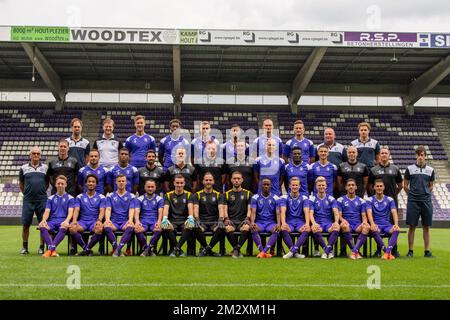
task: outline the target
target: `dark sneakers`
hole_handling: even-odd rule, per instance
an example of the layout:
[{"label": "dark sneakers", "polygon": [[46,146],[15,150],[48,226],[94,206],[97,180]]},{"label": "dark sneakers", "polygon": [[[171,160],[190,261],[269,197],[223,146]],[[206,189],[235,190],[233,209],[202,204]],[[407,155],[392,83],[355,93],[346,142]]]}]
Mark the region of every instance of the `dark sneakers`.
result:
[{"label": "dark sneakers", "polygon": [[412,250],[409,250],[406,256],[408,258],[413,258],[414,255]]},{"label": "dark sneakers", "polygon": [[20,252],[21,255],[25,255],[29,254],[28,248],[23,247]]},{"label": "dark sneakers", "polygon": [[427,258],[434,258],[436,257],[432,255],[431,251],[425,251],[424,253],[424,257]]}]

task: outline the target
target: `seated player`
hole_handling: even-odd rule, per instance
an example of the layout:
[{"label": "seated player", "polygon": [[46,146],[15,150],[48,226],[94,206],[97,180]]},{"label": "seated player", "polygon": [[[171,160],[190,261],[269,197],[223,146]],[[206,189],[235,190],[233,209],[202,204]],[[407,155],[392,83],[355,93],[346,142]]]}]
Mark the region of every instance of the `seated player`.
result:
[{"label": "seated player", "polygon": [[[135,210],[135,233],[137,238],[143,249],[141,256],[155,256],[153,250],[156,246],[161,234],[161,224],[163,212],[164,202],[163,198],[156,194],[157,184],[155,180],[146,180],[144,187],[146,193],[138,198],[140,207]],[[145,235],[146,231],[152,231],[153,234],[148,245]]]},{"label": "seated player", "polygon": [[[280,231],[280,220],[279,201],[279,197],[271,192],[271,180],[265,177],[262,181],[262,192],[255,195],[251,198],[251,230],[252,236],[260,252],[257,256],[257,258],[271,258],[272,254],[268,253],[271,248],[275,245]],[[270,232],[271,235],[265,247],[262,246],[261,239],[259,233],[262,232]]]},{"label": "seated player", "polygon": [[[84,250],[79,254],[83,256],[87,255],[91,256],[93,255],[92,248],[102,238],[103,230],[103,223],[102,223],[104,216],[106,204],[106,197],[97,192],[97,184],[99,180],[97,176],[93,174],[86,175],[85,182],[86,192],[77,196],[75,200],[75,205],[72,222],[70,226],[70,231],[71,235]],[[90,241],[86,246],[86,244],[82,237],[83,231],[87,231],[94,233]]]},{"label": "seated player", "polygon": [[[193,196],[190,192],[185,190],[185,177],[181,174],[176,174],[173,179],[175,190],[167,193],[164,198],[164,203],[163,218],[161,224],[162,229],[169,239],[173,248],[174,248],[170,255],[172,257],[185,257],[186,255],[181,249],[182,245],[188,240],[192,239],[193,231],[196,225],[194,217],[193,206]],[[182,232],[181,238],[177,242],[176,235],[177,230],[178,231]]]},{"label": "seated player", "polygon": [[[56,193],[48,198],[42,220],[39,225],[41,235],[48,247],[48,250],[43,255],[44,258],[57,257],[56,248],[64,238],[69,228],[71,217],[72,219],[74,204],[74,198],[66,192],[67,182],[66,176],[58,175],[55,181]],[[55,239],[52,239],[49,232],[56,233]]]},{"label": "seated player", "polygon": [[[300,179],[297,177],[292,177],[289,183],[290,193],[281,197],[280,198],[281,232],[284,240],[290,251],[282,257],[288,259],[293,257],[298,258],[305,258],[305,256],[298,253],[299,248],[306,242],[310,231],[309,204],[309,200],[307,196],[300,194]],[[299,231],[300,235],[294,246],[290,233]]]},{"label": "seated player", "polygon": [[[331,196],[326,194],[327,183],[325,177],[318,177],[315,182],[317,193],[316,195],[310,197],[310,210],[311,228],[313,232],[313,235],[317,242],[323,249],[322,259],[330,259],[334,258],[334,254],[333,247],[338,238],[340,228],[339,223],[339,213],[337,200]],[[322,235],[324,231],[329,233],[328,245],[326,245]]]},{"label": "seated player", "polygon": [[[225,226],[226,235],[233,248],[232,257],[235,258],[242,258],[243,256],[240,250],[243,245],[249,236],[250,226],[250,215],[251,217],[250,202],[253,194],[248,190],[242,188],[243,181],[244,181],[242,172],[234,171],[231,175],[231,181],[233,188],[225,193],[222,204],[222,208]],[[234,233],[236,229],[241,233],[238,241]]]},{"label": "seated player", "polygon": [[[212,173],[206,172],[203,177],[202,184],[204,188],[196,193],[193,197],[193,202],[194,216],[197,221],[197,226],[195,230],[197,240],[199,241],[202,247],[198,255],[199,257],[208,256],[206,255],[218,257],[221,255],[212,251],[212,250],[217,243],[225,236],[225,231],[224,218],[221,210],[219,210],[219,204],[223,202],[223,195],[214,189],[215,181]],[[207,244],[204,233],[206,231],[214,232],[209,244]]]},{"label": "seated player", "polygon": [[[358,251],[367,240],[367,236],[370,230],[370,226],[367,222],[366,209],[365,201],[356,195],[356,190],[357,188],[355,180],[350,178],[346,183],[346,188],[347,194],[337,200],[338,202],[340,219],[341,225],[340,223],[344,241],[348,244],[352,251],[350,258],[354,260],[363,258]],[[352,232],[360,234],[359,235],[356,245],[353,245]]]},{"label": "seated player", "polygon": [[[366,203],[367,214],[370,225],[371,232],[376,242],[385,252],[381,259],[388,260],[395,260],[395,256],[391,253],[393,248],[396,244],[400,230],[398,223],[398,215],[394,199],[385,195],[384,192],[385,187],[382,179],[376,179],[374,185],[375,195],[369,198]],[[380,234],[391,234],[387,247],[385,246]],[[392,213],[393,224],[392,226],[390,219]]]},{"label": "seated player", "polygon": [[[126,190],[127,180],[126,176],[122,174],[119,174],[116,179],[115,183],[117,187],[117,191],[115,191],[106,198],[106,205],[104,229],[107,239],[113,246],[113,257],[124,256],[121,250],[126,243],[130,240],[134,230],[134,225],[133,221],[135,212],[135,208],[139,208],[139,205],[134,195]],[[118,230],[123,230],[124,233],[119,244],[114,233]]]}]

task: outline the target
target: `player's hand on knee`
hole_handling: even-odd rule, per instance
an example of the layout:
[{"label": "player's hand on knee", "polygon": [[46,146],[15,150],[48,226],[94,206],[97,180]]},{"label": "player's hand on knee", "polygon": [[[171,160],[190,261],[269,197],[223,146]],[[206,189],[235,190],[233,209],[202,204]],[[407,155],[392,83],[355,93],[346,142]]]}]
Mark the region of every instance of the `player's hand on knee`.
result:
[{"label": "player's hand on knee", "polygon": [[343,220],[340,225],[341,228],[344,229],[348,229],[350,225],[349,224],[346,220]]},{"label": "player's hand on knee", "polygon": [[63,221],[60,226],[61,228],[65,229],[69,229],[70,225],[67,221]]},{"label": "player's hand on knee", "polygon": [[281,230],[281,226],[279,225],[275,225],[277,226],[274,226],[271,230],[272,233],[276,232],[280,232]]},{"label": "player's hand on knee", "polygon": [[281,225],[281,230],[284,231],[291,232],[291,230],[288,224],[285,223]]},{"label": "player's hand on knee", "polygon": [[375,232],[379,232],[379,230],[378,225],[374,224],[370,226],[370,231]]},{"label": "player's hand on knee", "polygon": [[39,223],[39,227],[42,228],[46,228],[48,231],[49,229],[47,222],[44,220],[43,220]]},{"label": "player's hand on knee", "polygon": [[339,232],[340,230],[340,225],[337,223],[333,223],[331,229],[332,227],[332,231]]},{"label": "player's hand on knee", "polygon": [[142,233],[144,232],[144,228],[142,224],[140,223],[139,223],[135,225],[134,228],[136,233]]},{"label": "player's hand on knee", "polygon": [[314,232],[312,233],[316,233],[321,232],[321,228],[319,224],[315,223],[314,223],[311,228],[311,230]]},{"label": "player's hand on knee", "polygon": [[94,233],[99,234],[101,234],[103,231],[103,224],[99,221],[97,221],[94,226]]},{"label": "player's hand on knee", "polygon": [[162,231],[161,226],[159,223],[156,223],[154,227],[153,231],[157,231],[158,232]]},{"label": "player's hand on knee", "polygon": [[311,231],[311,227],[308,225],[306,224],[302,226],[299,230],[300,233],[306,232],[310,232]]},{"label": "player's hand on knee", "polygon": [[250,230],[250,224],[247,224],[246,223],[242,224],[242,225],[239,230],[241,231],[239,232],[249,232]]},{"label": "player's hand on knee", "polygon": [[400,231],[401,230],[399,226],[398,225],[394,225],[392,229],[394,230],[392,231]]},{"label": "player's hand on knee", "polygon": [[252,231],[256,231],[259,232],[260,230],[257,224],[256,223],[252,223],[250,226],[250,230]]},{"label": "player's hand on knee", "polygon": [[109,227],[107,228],[112,228],[114,227],[112,222],[110,220],[106,220],[108,221],[105,221],[104,226],[105,228]]}]

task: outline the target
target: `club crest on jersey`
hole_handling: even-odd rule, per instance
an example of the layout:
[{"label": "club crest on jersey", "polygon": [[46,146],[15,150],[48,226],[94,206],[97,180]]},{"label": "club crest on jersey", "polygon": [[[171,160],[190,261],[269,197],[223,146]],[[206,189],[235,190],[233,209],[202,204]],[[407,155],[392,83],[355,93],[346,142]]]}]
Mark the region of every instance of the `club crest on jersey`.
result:
[{"label": "club crest on jersey", "polygon": [[184,202],[182,203],[186,203],[186,199],[181,200]]},{"label": "club crest on jersey", "polygon": [[148,204],[147,200],[144,200],[143,204],[145,205],[143,206],[147,206],[147,202]]},{"label": "club crest on jersey", "polygon": [[[233,194],[231,195],[230,196],[231,201],[235,201],[235,197]],[[242,195],[241,198],[242,200]]]},{"label": "club crest on jersey", "polygon": [[82,200],[86,203],[89,201],[87,200],[89,199],[85,198]]},{"label": "club crest on jersey", "polygon": [[244,200],[244,195],[241,195],[240,198],[242,200]]},{"label": "club crest on jersey", "polygon": [[216,197],[213,196],[212,199],[213,202],[216,202]]}]

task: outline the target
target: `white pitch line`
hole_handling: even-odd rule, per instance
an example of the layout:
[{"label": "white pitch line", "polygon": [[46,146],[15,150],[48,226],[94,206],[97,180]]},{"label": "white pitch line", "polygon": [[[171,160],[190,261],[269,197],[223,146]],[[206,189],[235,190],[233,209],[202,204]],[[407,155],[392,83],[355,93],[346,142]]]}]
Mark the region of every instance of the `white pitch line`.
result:
[{"label": "white pitch line", "polygon": [[[367,288],[367,285],[363,284],[253,284],[231,283],[186,283],[135,283],[137,284],[130,283],[108,284],[109,283],[87,284],[80,283],[80,287],[268,287],[291,288],[319,287],[320,288],[324,287],[351,288]],[[388,284],[386,285],[381,285],[381,288],[422,288],[445,289],[450,289],[450,284],[437,285],[393,284]],[[0,285],[0,287],[67,287],[67,284],[29,284],[5,283]]]}]

